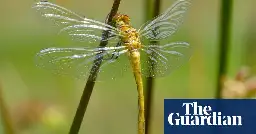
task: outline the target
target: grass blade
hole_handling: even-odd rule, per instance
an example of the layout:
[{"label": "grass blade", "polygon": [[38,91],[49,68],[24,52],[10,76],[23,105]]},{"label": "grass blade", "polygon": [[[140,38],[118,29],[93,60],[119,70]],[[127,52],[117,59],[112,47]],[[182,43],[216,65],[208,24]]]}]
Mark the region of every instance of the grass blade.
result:
[{"label": "grass blade", "polygon": [[227,72],[227,68],[228,58],[230,43],[230,30],[231,24],[232,10],[233,0],[221,0],[220,25],[220,32],[219,53],[219,62],[218,79],[217,84],[218,82],[216,94],[216,98],[221,98],[222,82],[223,76],[224,78]]},{"label": "grass blade", "polygon": [[[145,104],[145,134],[149,134],[150,130],[151,120],[152,116],[152,109],[151,107],[153,102],[153,98],[154,92],[153,94],[154,82],[154,78],[152,77],[147,77],[146,81],[146,85]],[[147,7],[145,11],[146,13],[146,21],[155,17],[159,15],[160,14],[160,10],[161,0],[154,0],[153,13],[151,13],[150,2],[152,3],[153,2],[149,1],[146,0],[146,3]],[[152,44],[157,44],[157,42],[152,42]]]},{"label": "grass blade", "polygon": [[[102,59],[99,58],[95,60],[88,79],[85,86],[83,93],[78,106],[73,122],[70,129],[69,134],[78,134],[80,127],[82,123],[83,119],[85,113],[91,96],[95,83],[95,81],[97,77],[97,73],[100,67],[101,64],[102,63],[97,61]],[[121,0],[114,0],[111,11],[110,11],[107,22],[110,26],[113,16],[117,13],[119,6]],[[102,35],[103,37],[107,37],[109,36],[109,32],[107,31],[103,31]],[[99,45],[100,46],[105,46],[109,43],[106,41],[101,41]]]}]

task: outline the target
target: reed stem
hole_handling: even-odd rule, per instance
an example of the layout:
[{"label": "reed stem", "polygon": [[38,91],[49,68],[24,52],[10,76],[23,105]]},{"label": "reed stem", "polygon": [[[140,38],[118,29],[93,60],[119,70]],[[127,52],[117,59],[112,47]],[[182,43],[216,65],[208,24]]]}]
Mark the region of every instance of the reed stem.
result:
[{"label": "reed stem", "polygon": [[222,89],[222,80],[225,76],[227,72],[227,68],[228,58],[230,43],[230,31],[232,15],[232,8],[233,0],[221,0],[220,25],[220,31],[219,54],[219,62],[218,79],[217,83],[218,83],[217,87],[216,98],[219,99],[223,97],[221,97]]},{"label": "reed stem", "polygon": [[[95,83],[100,66],[102,62],[102,58],[96,58],[91,69],[90,74],[88,78],[82,95],[80,101],[72,124],[70,129],[69,134],[78,134],[79,131],[82,123],[83,119],[85,113],[91,96]],[[119,7],[120,1],[122,0],[114,0],[111,11],[110,12],[107,19],[107,24],[111,25],[111,23],[112,19],[117,12]],[[99,47],[103,47],[107,45],[108,43],[109,42],[105,41],[102,40],[99,45]],[[108,38],[109,34],[109,32],[107,31],[103,31],[102,36],[104,38]],[[95,55],[98,56],[100,55]]]},{"label": "reed stem", "polygon": [[[151,107],[153,103],[153,97],[154,93],[153,87],[154,89],[154,84],[155,82],[153,77],[147,77],[146,81],[146,85],[145,104],[145,134],[149,134],[150,130],[151,121],[152,115],[152,109]],[[155,0],[154,3],[153,9],[153,13],[149,15],[146,15],[146,19],[151,19],[159,15],[160,14],[160,10],[161,0]],[[149,6],[146,10],[146,13],[151,13],[151,10]],[[151,42],[151,44],[156,44],[159,42]],[[151,70],[154,70],[154,66],[152,64],[151,66],[153,69]],[[146,5],[150,5],[149,1]],[[149,58],[148,60],[150,60]]]}]

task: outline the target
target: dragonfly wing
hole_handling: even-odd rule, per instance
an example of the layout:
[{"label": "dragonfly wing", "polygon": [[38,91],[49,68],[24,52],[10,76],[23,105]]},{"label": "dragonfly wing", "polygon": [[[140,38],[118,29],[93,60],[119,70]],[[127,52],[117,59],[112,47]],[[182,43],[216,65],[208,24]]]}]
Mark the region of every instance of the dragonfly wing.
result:
[{"label": "dragonfly wing", "polygon": [[192,49],[188,43],[184,42],[174,42],[163,45],[158,45],[154,44],[146,46],[143,46],[141,54],[142,56],[142,74],[147,77],[159,77],[167,75],[174,70],[178,68],[190,59],[192,53]]},{"label": "dragonfly wing", "polygon": [[132,76],[131,69],[130,65],[129,60],[126,54],[125,54],[128,50],[124,49],[126,50],[121,50],[113,59],[109,60],[103,64],[102,63],[100,74],[98,78],[97,77],[97,81],[101,81],[110,80],[108,79],[116,80],[125,76],[126,77],[130,75]]},{"label": "dragonfly wing", "polygon": [[184,16],[190,4],[190,0],[179,0],[175,3],[163,13],[157,17],[153,20],[143,25],[140,29],[140,33],[141,37],[148,39],[146,40],[155,41],[160,40],[170,36],[171,35],[177,30],[180,24],[182,24]]},{"label": "dragonfly wing", "polygon": [[[71,38],[71,39],[82,42],[86,41],[87,42],[92,42],[104,40],[108,40],[114,38],[118,39],[119,36],[121,36],[118,29],[107,24],[94,20],[83,17],[63,7],[54,4],[49,2],[38,2],[37,4],[36,2],[32,8],[36,9],[43,17],[52,21],[58,26],[62,28],[59,33],[67,33]],[[102,31],[108,31],[112,35],[108,37],[102,37]]]},{"label": "dragonfly wing", "polygon": [[[101,64],[102,65],[98,71],[98,74],[100,71],[100,75],[105,69],[105,67],[108,67],[108,64],[113,64],[123,56],[126,51],[125,47],[124,46],[120,46],[119,47],[115,47],[93,48],[48,48],[40,51],[36,56],[36,63],[40,68],[44,68],[49,70],[61,75],[70,75],[80,79],[85,79],[89,74],[90,76],[90,71],[93,65],[95,65],[94,62],[97,58],[96,62]],[[118,57],[117,59],[113,59],[112,57]],[[112,74],[112,71],[107,73]],[[114,68],[113,70],[117,69],[118,68]]]}]

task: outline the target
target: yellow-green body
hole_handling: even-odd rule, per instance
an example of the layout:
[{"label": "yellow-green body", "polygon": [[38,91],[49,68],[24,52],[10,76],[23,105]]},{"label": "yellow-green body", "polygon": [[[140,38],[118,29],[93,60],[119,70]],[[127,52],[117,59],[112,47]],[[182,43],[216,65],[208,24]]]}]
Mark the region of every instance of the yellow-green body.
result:
[{"label": "yellow-green body", "polygon": [[144,105],[144,101],[143,84],[142,80],[141,69],[140,54],[139,50],[142,46],[142,44],[141,44],[138,31],[131,26],[129,17],[126,15],[122,15],[118,14],[114,17],[113,22],[118,29],[120,29],[121,33],[119,34],[124,35],[119,39],[121,39],[123,44],[125,44],[126,48],[128,51],[127,53],[129,58],[132,69],[135,79],[137,87],[138,95],[139,114],[138,121],[138,134],[144,134],[145,132],[145,114],[144,109],[145,111]]}]

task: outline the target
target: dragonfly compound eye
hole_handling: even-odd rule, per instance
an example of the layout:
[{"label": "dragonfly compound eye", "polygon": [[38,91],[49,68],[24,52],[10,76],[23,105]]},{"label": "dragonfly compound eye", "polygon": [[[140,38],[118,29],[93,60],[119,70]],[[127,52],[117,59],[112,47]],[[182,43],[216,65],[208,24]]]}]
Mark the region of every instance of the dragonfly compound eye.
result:
[{"label": "dragonfly compound eye", "polygon": [[130,19],[128,15],[122,15],[122,20],[125,24],[129,24],[130,23]]}]

